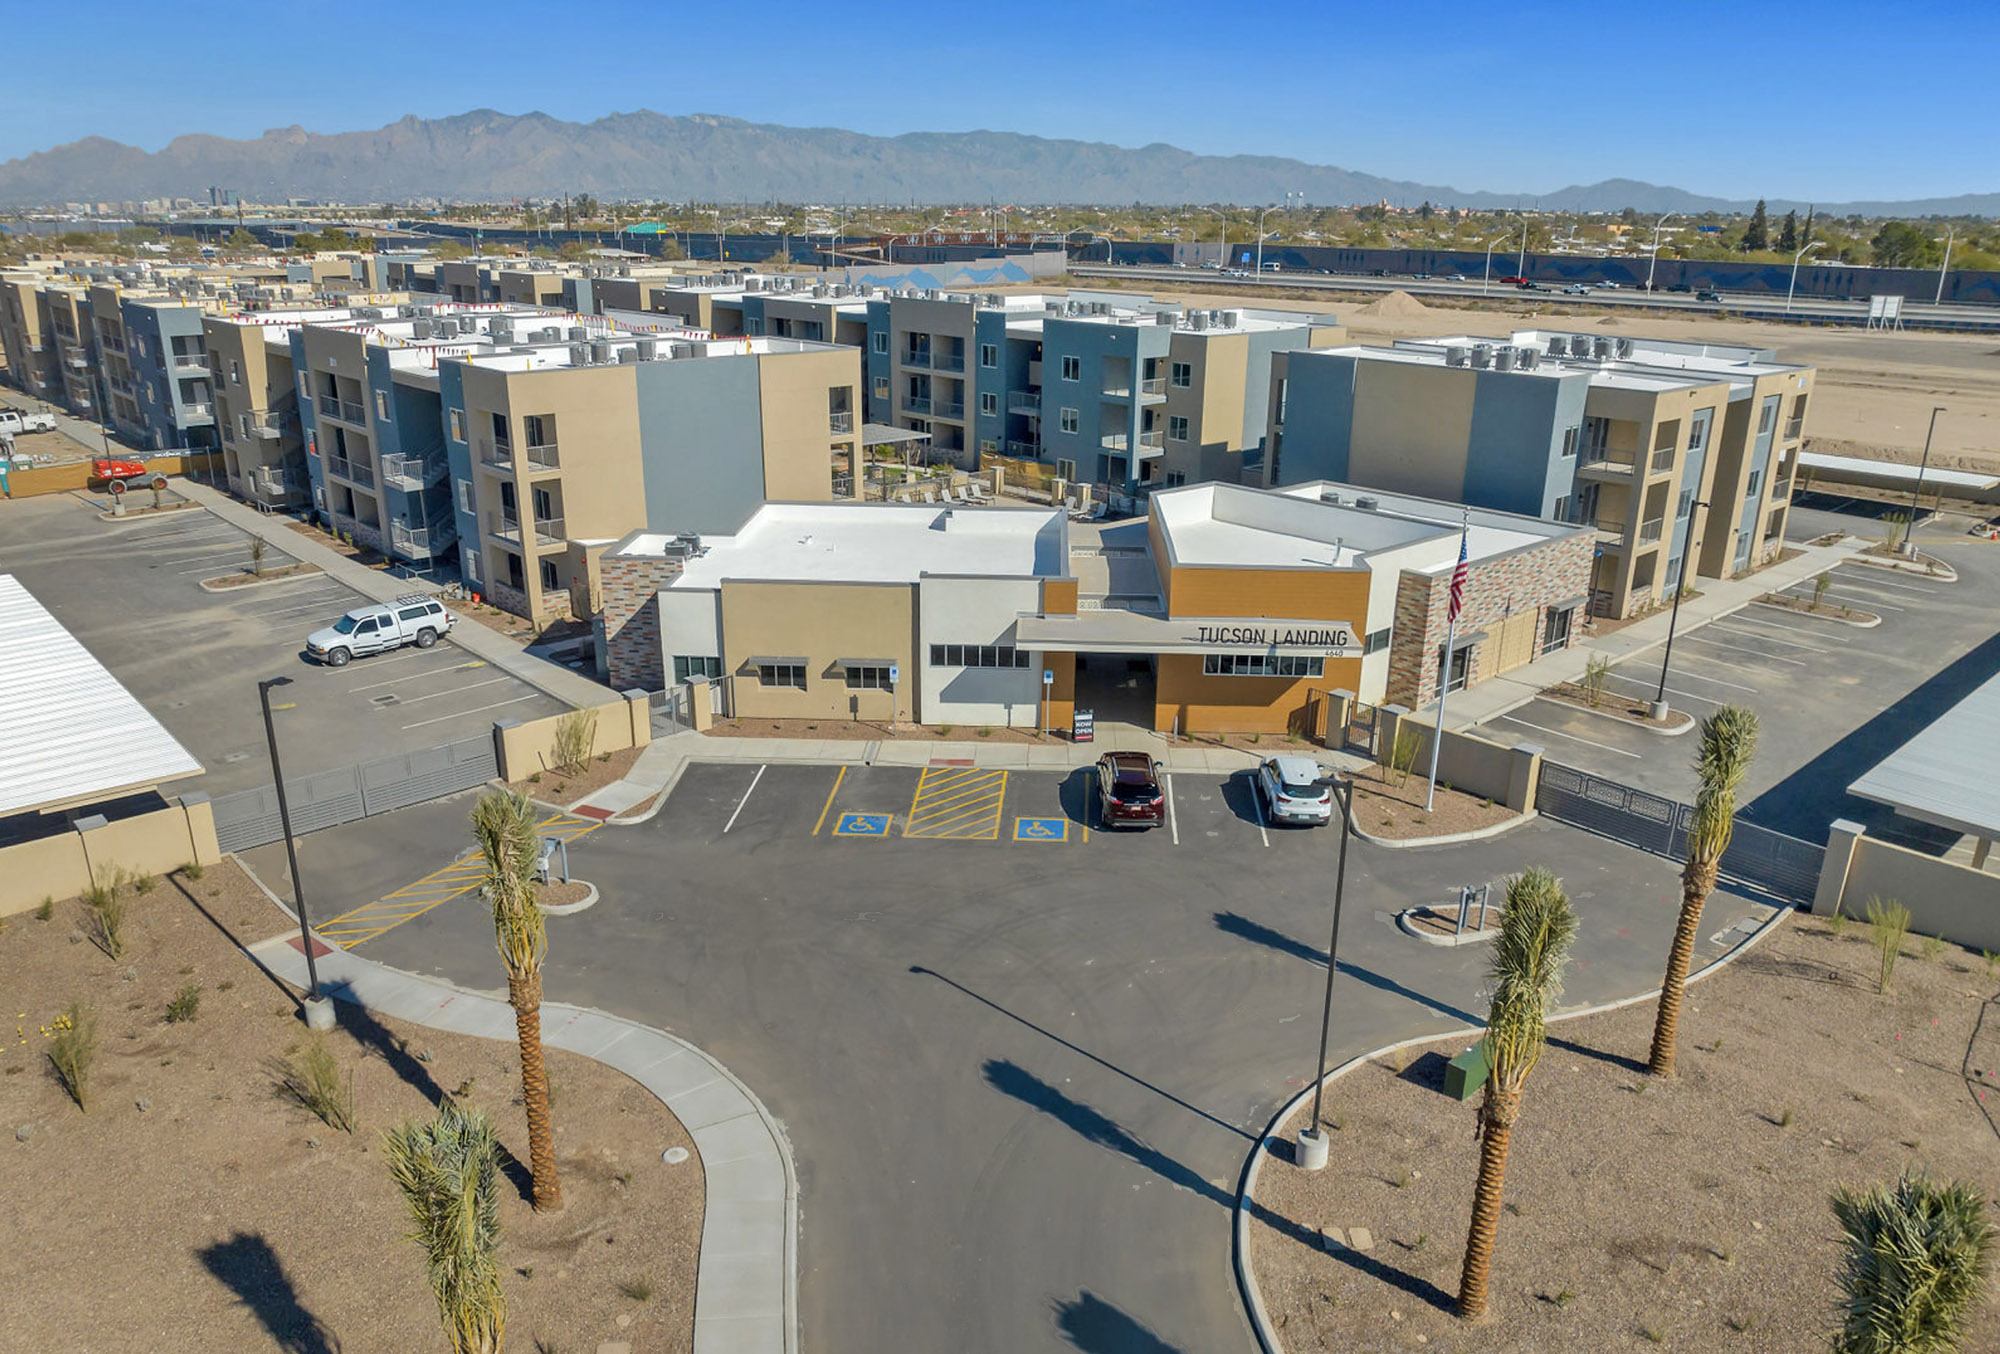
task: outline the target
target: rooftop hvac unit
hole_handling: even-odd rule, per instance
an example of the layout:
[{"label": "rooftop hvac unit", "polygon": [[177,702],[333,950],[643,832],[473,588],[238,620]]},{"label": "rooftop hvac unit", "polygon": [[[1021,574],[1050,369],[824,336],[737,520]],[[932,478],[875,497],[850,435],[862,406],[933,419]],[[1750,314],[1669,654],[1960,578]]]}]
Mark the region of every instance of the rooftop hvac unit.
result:
[{"label": "rooftop hvac unit", "polygon": [[420,340],[426,340],[432,337],[433,327],[431,321],[425,318],[418,318],[413,321],[412,328],[413,337]]},{"label": "rooftop hvac unit", "polygon": [[582,326],[578,325],[568,327],[567,338],[573,344],[588,340],[588,330]]},{"label": "rooftop hvac unit", "polygon": [[568,345],[570,365],[580,367],[589,365],[589,349],[587,345],[582,343],[572,343]]},{"label": "rooftop hvac unit", "polygon": [[658,353],[658,341],[650,338],[643,338],[638,340],[636,346],[637,360],[644,361],[656,360]]},{"label": "rooftop hvac unit", "polygon": [[1598,361],[1608,360],[1612,351],[1612,343],[1608,337],[1596,336],[1592,339],[1594,347],[1594,356]]},{"label": "rooftop hvac unit", "polygon": [[1445,355],[1445,362],[1448,367],[1463,367],[1467,365],[1469,356],[1468,349],[1462,345],[1451,345],[1446,348]]},{"label": "rooftop hvac unit", "polygon": [[1538,366],[1540,355],[1537,350],[1531,347],[1523,347],[1518,350],[1517,357],[1517,365],[1522,370],[1534,370]]},{"label": "rooftop hvac unit", "polygon": [[1189,313],[1188,320],[1190,329],[1197,332],[1204,331],[1208,328],[1208,312],[1204,310],[1196,310]]},{"label": "rooftop hvac unit", "polygon": [[561,326],[548,326],[541,330],[539,336],[543,341],[552,342],[561,342],[564,337]]},{"label": "rooftop hvac unit", "polygon": [[824,283],[815,283],[811,290],[811,295],[815,298],[824,298],[830,295],[830,288]]},{"label": "rooftop hvac unit", "polygon": [[1491,365],[1493,351],[1491,345],[1485,344],[1478,344],[1473,347],[1471,355],[1471,366],[1478,369],[1485,369]]},{"label": "rooftop hvac unit", "polygon": [[1361,510],[1374,511],[1379,509],[1379,500],[1371,496],[1360,496],[1355,501],[1355,506]]},{"label": "rooftop hvac unit", "polygon": [[1236,310],[1223,311],[1222,322],[1224,327],[1233,328],[1241,325],[1242,313]]},{"label": "rooftop hvac unit", "polygon": [[1634,344],[1632,339],[1628,337],[1620,337],[1615,340],[1615,350],[1616,356],[1622,359],[1631,357],[1634,350]]},{"label": "rooftop hvac unit", "polygon": [[1566,335],[1551,335],[1546,340],[1548,353],[1552,357],[1560,357],[1567,356],[1569,341]]},{"label": "rooftop hvac unit", "polygon": [[1176,316],[1174,312],[1162,310],[1154,313],[1154,324],[1161,326],[1173,326]]},{"label": "rooftop hvac unit", "polygon": [[1341,494],[1337,491],[1328,489],[1321,492],[1321,502],[1333,505],[1339,505],[1343,502]]},{"label": "rooftop hvac unit", "polygon": [[596,340],[591,345],[591,353],[593,362],[601,364],[613,362],[613,344],[607,340]]},{"label": "rooftop hvac unit", "polygon": [[412,318],[416,313],[416,308],[408,304],[399,304],[397,307],[397,314],[399,318]]},{"label": "rooftop hvac unit", "polygon": [[1500,371],[1511,371],[1515,368],[1516,354],[1515,349],[1509,345],[1498,349],[1495,355],[1495,368]]},{"label": "rooftop hvac unit", "polygon": [[623,364],[633,364],[639,361],[641,356],[635,347],[625,347],[618,350],[618,363]]},{"label": "rooftop hvac unit", "polygon": [[1210,325],[1214,327],[1225,327],[1224,312],[1219,309],[1212,309],[1207,312]]},{"label": "rooftop hvac unit", "polygon": [[682,342],[677,342],[670,345],[672,357],[677,358],[693,358],[696,354],[696,349],[694,343]]}]

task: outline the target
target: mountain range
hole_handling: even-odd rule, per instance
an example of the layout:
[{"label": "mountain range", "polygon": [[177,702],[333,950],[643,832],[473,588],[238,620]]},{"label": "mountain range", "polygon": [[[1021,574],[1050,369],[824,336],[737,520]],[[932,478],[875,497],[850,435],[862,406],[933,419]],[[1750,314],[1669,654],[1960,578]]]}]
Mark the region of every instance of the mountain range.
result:
[{"label": "mountain range", "polygon": [[[291,125],[248,140],[185,134],[155,153],[94,136],[0,163],[0,205],[27,206],[171,196],[204,198],[211,184],[264,203],[294,197],[361,203],[436,199],[467,201],[588,193],[607,199],[644,198],[721,201],[1106,203],[1267,202],[1301,190],[1309,203],[1335,205],[1423,201],[1459,207],[1661,212],[1747,211],[1753,203],[1620,178],[1542,192],[1469,191],[1270,156],[1198,155],[1160,142],[1139,148],[990,131],[873,136],[834,128],[796,128],[704,114],[616,113],[587,123],[483,109],[432,120],[410,116],[374,130],[319,134]],[[1818,203],[1821,214],[1904,215],[2000,215],[2000,192],[1895,202]],[[1809,205],[1772,200],[1773,212]]]}]

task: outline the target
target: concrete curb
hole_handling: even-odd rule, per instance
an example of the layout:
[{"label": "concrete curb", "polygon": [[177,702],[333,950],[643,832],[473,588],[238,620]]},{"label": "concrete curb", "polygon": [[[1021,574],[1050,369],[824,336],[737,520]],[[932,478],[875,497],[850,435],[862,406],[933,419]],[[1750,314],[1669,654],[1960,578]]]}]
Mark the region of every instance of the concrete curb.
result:
[{"label": "concrete curb", "polygon": [[[1278,1140],[1279,1131],[1311,1096],[1314,1088],[1309,1085],[1279,1108],[1249,1153],[1239,1181],[1232,1233],[1233,1266],[1251,1325],[1264,1354],[1285,1354],[1285,1349],[1273,1327],[1250,1261],[1249,1213],[1263,1159]],[[1393,1052],[1480,1032],[1475,1027],[1465,1026],[1453,1031],[1427,1033],[1388,1044],[1350,1059],[1329,1072],[1321,1084],[1328,1086],[1354,1069]],[[1770,920],[1727,952],[1687,978],[1690,985],[1726,968],[1784,924],[1794,909],[1781,907]],[[1550,1025],[1614,1011],[1657,998],[1659,987],[1630,997],[1551,1015]]]},{"label": "concrete curb", "polygon": [[1937,572],[1919,562],[1891,559],[1886,557],[1855,554],[1846,561],[1868,568],[1907,573],[1942,583],[1956,583],[1959,578],[1957,571],[1946,562],[1936,557],[1919,552],[1919,560],[1928,560],[1937,567]]},{"label": "concrete curb", "polygon": [[241,576],[236,574],[223,574],[199,581],[198,585],[203,591],[213,594],[228,594],[312,578],[325,577],[324,571],[318,565],[309,565],[304,569],[277,577],[270,577],[224,587],[210,585],[221,578]]},{"label": "concrete curb", "polygon": [[[1871,618],[1867,620],[1852,620],[1842,617],[1803,610],[1759,599],[1751,604],[1780,611],[1790,615],[1863,629],[1879,628],[1884,619],[1877,613],[1865,613]],[[1849,608],[1854,611],[1862,608]]]},{"label": "concrete curb", "polygon": [[164,506],[159,509],[146,508],[120,515],[101,511],[97,514],[100,521],[108,524],[121,526],[161,520],[202,507],[200,503],[190,500],[177,505]]},{"label": "concrete curb", "polygon": [[588,891],[585,897],[574,903],[559,905],[542,904],[538,901],[536,905],[544,915],[552,917],[565,917],[585,911],[596,904],[600,899],[600,893],[596,886],[588,881],[571,881],[584,884]]},{"label": "concrete curb", "polygon": [[1374,845],[1392,849],[1408,849],[1456,844],[1487,839],[1502,835],[1538,818],[1538,810],[1529,810],[1504,822],[1462,832],[1421,838],[1403,839],[1384,838],[1368,833],[1350,820],[1350,827],[1354,835]]},{"label": "concrete curb", "polygon": [[[1463,936],[1437,936],[1426,934],[1416,929],[1408,918],[1419,908],[1407,908],[1395,914],[1395,924],[1404,934],[1427,945],[1449,948],[1456,948],[1471,944],[1482,943],[1493,939],[1498,931],[1490,930],[1469,932]],[[1496,905],[1492,910],[1497,912],[1502,909]],[[1419,907],[1431,907],[1437,905],[1431,904]]]},{"label": "concrete curb", "polygon": [[[1596,710],[1561,698],[1549,697],[1552,702],[1582,714],[1609,719],[1656,736],[1667,737],[1677,737],[1689,732],[1700,722],[1690,714],[1687,722],[1676,727],[1666,729],[1656,728],[1644,722],[1602,710]],[[1689,713],[1684,710],[1676,713]]]},{"label": "concrete curb", "polygon": [[[693,1348],[696,1354],[797,1354],[797,1177],[788,1140],[781,1126],[748,1088],[708,1054],[665,1031],[594,1009],[547,1001],[542,1007],[544,1045],[589,1057],[634,1079],[672,1111],[694,1139],[704,1170],[706,1193],[697,1281]],[[334,948],[317,962],[326,994],[378,1013],[433,1028],[506,1042],[516,1038],[512,1009],[503,998],[391,968]],[[291,934],[281,934],[245,949],[271,975],[303,989],[306,964]]]}]

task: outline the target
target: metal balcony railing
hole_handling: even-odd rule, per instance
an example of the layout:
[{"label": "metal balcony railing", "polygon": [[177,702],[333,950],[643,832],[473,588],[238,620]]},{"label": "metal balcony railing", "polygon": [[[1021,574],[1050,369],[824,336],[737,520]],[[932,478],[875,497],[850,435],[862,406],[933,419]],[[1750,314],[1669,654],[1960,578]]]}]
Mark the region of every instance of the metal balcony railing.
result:
[{"label": "metal balcony railing", "polygon": [[322,416],[338,419],[356,427],[365,427],[366,415],[363,407],[359,402],[341,400],[331,395],[321,394],[318,398],[318,409]]},{"label": "metal balcony railing", "polygon": [[[488,533],[510,544],[520,544],[524,538],[520,519],[514,514],[498,511],[486,514]],[[557,518],[536,518],[532,524],[536,545],[561,545],[564,539],[564,520]]]},{"label": "metal balcony railing", "polygon": [[963,419],[965,414],[965,405],[960,401],[945,402],[940,401],[933,404],[933,414],[937,417],[956,420]]},{"label": "metal balcony railing", "polygon": [[543,444],[530,444],[523,449],[523,456],[530,470],[558,470],[560,466],[557,443],[552,442]]},{"label": "metal balcony railing", "polygon": [[1650,544],[1658,542],[1663,538],[1665,517],[1655,517],[1643,521],[1640,528],[1639,539],[1640,544]]},{"label": "metal balcony railing", "polygon": [[1654,449],[1650,463],[1650,473],[1662,473],[1672,469],[1676,454],[1676,448],[1671,445]]},{"label": "metal balcony railing", "polygon": [[933,356],[932,365],[934,369],[943,372],[963,372],[965,368],[965,356],[963,351],[952,352],[948,351],[940,351]]},{"label": "metal balcony railing", "polygon": [[929,368],[932,363],[932,355],[930,349],[904,349],[902,356],[902,365],[909,367]]},{"label": "metal balcony railing", "polygon": [[1141,393],[1149,395],[1165,395],[1167,391],[1167,383],[1164,377],[1145,378],[1141,383]]},{"label": "metal balcony railing", "polygon": [[187,354],[175,353],[172,359],[172,364],[175,369],[206,371],[210,370],[207,354]]},{"label": "metal balcony railing", "polygon": [[423,457],[400,454],[391,454],[380,457],[381,476],[386,485],[408,491],[417,491],[442,481],[449,473],[448,462],[441,456]]},{"label": "metal balcony railing", "polygon": [[1011,457],[1026,459],[1039,459],[1040,450],[1038,442],[1013,439],[1008,439],[1005,443],[1006,452]]},{"label": "metal balcony railing", "polygon": [[854,417],[852,412],[830,412],[829,417],[829,427],[831,432],[835,434],[851,434],[854,430]]},{"label": "metal balcony railing", "polygon": [[183,423],[213,423],[213,405],[205,402],[196,402],[181,405]]},{"label": "metal balcony railing", "polygon": [[930,415],[932,408],[932,400],[928,397],[924,397],[905,395],[903,401],[903,407],[906,412],[919,415]]},{"label": "metal balcony railing", "polygon": [[1586,445],[1581,452],[1580,463],[1582,467],[1602,466],[1611,469],[1630,471],[1634,464],[1634,460],[1631,453],[1623,451],[1614,451],[1604,445],[1594,446]]},{"label": "metal balcony railing", "polygon": [[475,446],[477,459],[484,464],[511,470],[514,464],[514,457],[512,445],[506,442],[497,442],[489,436],[483,435],[476,439]]},{"label": "metal balcony railing", "polygon": [[365,462],[351,460],[345,457],[329,454],[325,459],[328,472],[355,484],[372,489],[375,484],[374,468]]},{"label": "metal balcony railing", "polygon": [[1801,439],[1803,427],[1803,415],[1788,420],[1785,429],[1784,436],[1786,441],[1795,441]]},{"label": "metal balcony railing", "polygon": [[1008,412],[1013,413],[1021,413],[1039,416],[1042,406],[1042,400],[1039,392],[1024,390],[1011,390],[1008,396]]},{"label": "metal balcony railing", "polygon": [[252,410],[245,415],[245,432],[254,437],[274,439],[281,437],[287,422],[287,415],[279,411],[265,410]]}]

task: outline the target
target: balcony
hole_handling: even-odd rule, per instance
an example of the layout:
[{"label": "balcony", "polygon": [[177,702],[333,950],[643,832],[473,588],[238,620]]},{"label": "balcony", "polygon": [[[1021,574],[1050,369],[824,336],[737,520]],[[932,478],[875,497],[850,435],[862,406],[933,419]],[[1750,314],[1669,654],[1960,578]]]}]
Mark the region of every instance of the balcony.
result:
[{"label": "balcony", "polygon": [[393,550],[409,558],[430,558],[455,541],[458,535],[455,525],[448,521],[427,526],[415,527],[392,521],[390,525],[390,542]]},{"label": "balcony", "polygon": [[254,437],[273,440],[281,438],[285,430],[287,417],[283,412],[268,410],[254,410],[245,415],[248,434]]},{"label": "balcony", "polygon": [[1784,439],[1789,442],[1797,441],[1802,437],[1803,425],[1803,414],[1787,421],[1784,432]]},{"label": "balcony", "polygon": [[904,349],[901,358],[901,365],[906,367],[923,368],[928,369],[932,362],[932,354],[928,348],[922,349]]},{"label": "balcony", "polygon": [[318,398],[318,410],[322,416],[339,420],[355,427],[366,429],[366,413],[360,402],[340,400],[331,395],[321,394]]},{"label": "balcony", "polygon": [[206,372],[210,370],[207,355],[203,353],[191,354],[175,353],[172,358],[172,365],[175,370]]},{"label": "balcony", "polygon": [[965,406],[962,401],[932,401],[932,414],[936,417],[952,420],[963,420],[965,415]]},{"label": "balcony", "polygon": [[1665,517],[1654,517],[1641,522],[1639,537],[1639,543],[1644,546],[1657,543],[1663,538]]},{"label": "balcony", "polygon": [[1586,446],[1582,451],[1579,462],[1579,472],[1592,472],[1605,476],[1628,476],[1634,468],[1635,463],[1630,452],[1615,451],[1603,446],[1592,447]]},{"label": "balcony", "polygon": [[1675,462],[1677,449],[1672,444],[1654,449],[1649,464],[1649,474],[1661,474],[1671,471]]},{"label": "balcony", "polygon": [[88,357],[81,353],[70,353],[65,358],[65,364],[75,370],[81,371],[89,369],[90,365]]},{"label": "balcony", "polygon": [[1157,395],[1163,397],[1167,394],[1167,380],[1163,377],[1145,378],[1141,383],[1141,394],[1148,396]]},{"label": "balcony", "polygon": [[1625,543],[1627,527],[1625,522],[1617,519],[1599,518],[1592,524],[1597,543],[1608,548],[1622,548]]},{"label": "balcony", "polygon": [[328,473],[356,485],[372,490],[375,484],[374,468],[364,461],[354,461],[342,456],[328,454],[323,458]]},{"label": "balcony", "polygon": [[905,395],[902,402],[904,412],[915,415],[928,416],[932,411],[932,400],[928,397]]},{"label": "balcony", "polygon": [[1135,450],[1138,459],[1147,459],[1163,455],[1165,435],[1163,430],[1154,430],[1141,433],[1136,440],[1136,449],[1133,439],[1126,434],[1122,433],[1104,435],[1100,440],[1100,445],[1105,451],[1123,454]]},{"label": "balcony", "polygon": [[965,356],[963,350],[957,351],[941,351],[935,354],[932,364],[934,370],[950,373],[962,373],[965,369]]},{"label": "balcony", "polygon": [[440,451],[429,458],[398,454],[381,456],[380,461],[382,479],[387,486],[407,491],[418,491],[441,482],[449,474],[449,464]]},{"label": "balcony", "polygon": [[560,464],[557,443],[551,442],[542,444],[531,444],[525,447],[522,454],[526,470],[531,473],[560,471]]},{"label": "balcony", "polygon": [[304,487],[288,470],[272,467],[260,467],[253,474],[252,483],[257,495],[269,499],[281,499],[302,491]]},{"label": "balcony", "polygon": [[1019,413],[1040,417],[1042,406],[1041,394],[1037,391],[1022,390],[1011,390],[1008,395],[1007,409],[1009,413]]},{"label": "balcony", "polygon": [[1038,459],[1041,451],[1039,442],[1009,439],[1004,442],[1006,454],[1011,457],[1022,459]]},{"label": "balcony", "polygon": [[[506,544],[519,548],[523,542],[523,530],[518,516],[502,511],[489,511],[485,516],[487,533]],[[564,520],[559,518],[538,518],[533,521],[534,544],[539,548],[561,546],[564,542]]]},{"label": "balcony", "polygon": [[214,420],[213,404],[205,402],[193,402],[182,404],[180,421],[183,426],[194,426],[212,424]]},{"label": "balcony", "polygon": [[843,412],[829,413],[829,428],[831,433],[835,435],[846,435],[854,432],[854,417],[852,412]]}]

